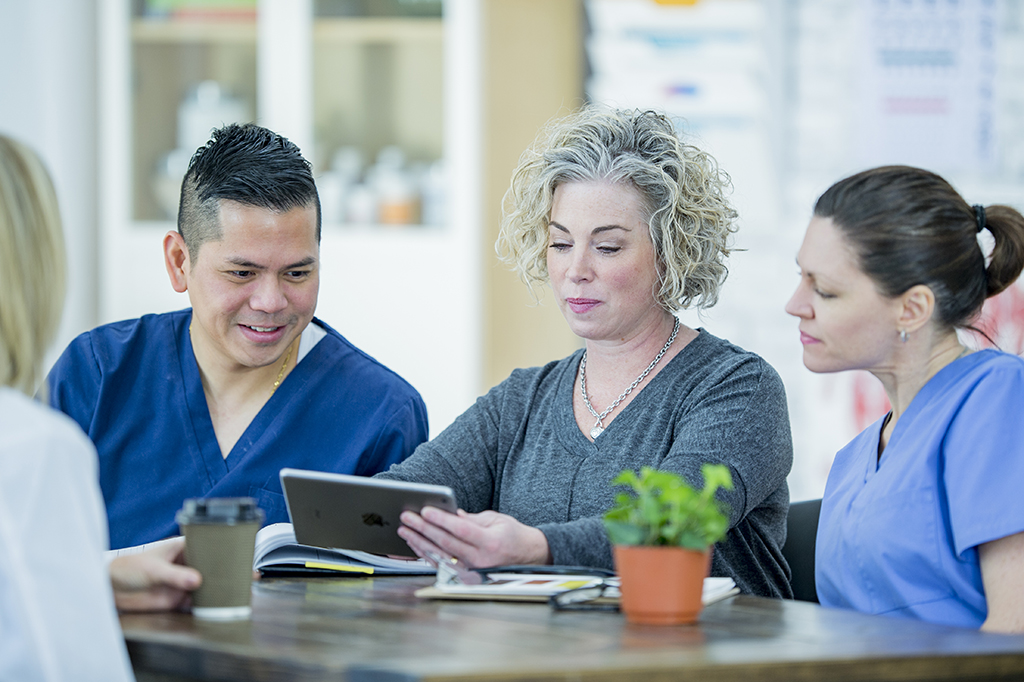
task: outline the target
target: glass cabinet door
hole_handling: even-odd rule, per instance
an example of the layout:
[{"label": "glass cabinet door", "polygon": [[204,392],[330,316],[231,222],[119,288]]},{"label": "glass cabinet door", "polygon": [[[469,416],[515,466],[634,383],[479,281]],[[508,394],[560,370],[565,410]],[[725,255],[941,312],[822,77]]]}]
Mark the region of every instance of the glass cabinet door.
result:
[{"label": "glass cabinet door", "polygon": [[442,6],[441,0],[318,0],[314,5],[315,17],[313,31],[313,132],[315,140],[315,159],[325,224],[364,226],[440,225],[444,220],[443,109],[443,45]]},{"label": "glass cabinet door", "polygon": [[[326,225],[388,226],[439,225],[444,221],[443,107],[444,89],[442,0],[321,0],[276,5],[297,22],[312,22],[308,41],[259,28],[260,13],[269,5],[255,0],[136,0],[132,4],[130,57],[131,213],[133,222],[174,220],[181,180],[193,152],[207,141],[212,130],[230,122],[258,121],[292,136],[297,129],[312,131],[311,146],[300,133],[292,137],[315,166]],[[289,80],[309,80],[312,101],[301,107],[283,107],[295,119],[283,123],[278,115],[261,110],[260,97],[294,97]],[[311,73],[296,73],[276,59],[259,57],[275,41],[278,50],[311,52]]]},{"label": "glass cabinet door", "polygon": [[176,215],[181,180],[193,153],[209,139],[212,130],[227,123],[252,121],[256,118],[257,64],[256,0],[218,0],[210,3],[193,0],[143,0],[134,4],[131,26],[131,110],[132,216],[135,221],[172,220]]}]

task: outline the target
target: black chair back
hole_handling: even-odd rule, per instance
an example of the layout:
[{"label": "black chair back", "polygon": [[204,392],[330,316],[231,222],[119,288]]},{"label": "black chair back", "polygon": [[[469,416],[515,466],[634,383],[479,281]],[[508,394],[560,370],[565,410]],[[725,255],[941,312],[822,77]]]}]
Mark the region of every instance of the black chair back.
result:
[{"label": "black chair back", "polygon": [[821,499],[815,499],[790,504],[787,525],[787,539],[781,551],[791,569],[791,584],[795,599],[818,603],[815,584],[815,553],[816,535],[821,504]]}]

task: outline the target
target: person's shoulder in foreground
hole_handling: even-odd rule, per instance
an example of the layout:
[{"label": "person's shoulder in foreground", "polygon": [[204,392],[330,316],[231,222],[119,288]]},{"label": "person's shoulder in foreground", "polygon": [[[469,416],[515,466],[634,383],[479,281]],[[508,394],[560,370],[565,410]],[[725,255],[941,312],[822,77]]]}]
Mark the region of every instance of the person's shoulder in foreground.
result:
[{"label": "person's shoulder in foreground", "polygon": [[0,388],[0,531],[0,621],[13,626],[3,630],[5,656],[0,656],[0,679],[84,679],[129,680],[133,677],[117,619],[103,552],[107,541],[102,502],[95,484],[96,466],[90,443],[69,419],[7,388]]}]

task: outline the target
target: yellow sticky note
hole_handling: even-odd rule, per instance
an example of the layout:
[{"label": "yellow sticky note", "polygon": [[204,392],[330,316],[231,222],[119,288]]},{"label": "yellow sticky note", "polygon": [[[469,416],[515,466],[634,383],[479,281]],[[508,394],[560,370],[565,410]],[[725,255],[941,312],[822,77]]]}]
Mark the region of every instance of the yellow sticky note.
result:
[{"label": "yellow sticky note", "polygon": [[570,589],[575,589],[584,586],[594,581],[591,579],[584,580],[577,580],[567,581],[559,584],[559,588]]},{"label": "yellow sticky note", "polygon": [[314,569],[323,569],[344,572],[371,574],[375,573],[372,567],[349,566],[311,561],[306,561],[304,567]]}]

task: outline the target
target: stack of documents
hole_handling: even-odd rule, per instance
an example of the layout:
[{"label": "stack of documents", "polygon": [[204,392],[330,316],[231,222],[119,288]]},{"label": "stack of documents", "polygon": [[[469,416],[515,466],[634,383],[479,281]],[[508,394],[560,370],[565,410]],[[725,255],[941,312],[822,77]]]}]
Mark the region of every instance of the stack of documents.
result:
[{"label": "stack of documents", "polygon": [[[552,595],[569,590],[602,584],[608,586],[596,603],[617,603],[622,595],[618,588],[619,579],[579,575],[531,573],[487,573],[488,580],[480,584],[470,585],[455,582],[439,583],[416,591],[416,596],[437,599],[454,599],[546,602]],[[704,582],[702,599],[704,606],[740,592],[733,580],[727,577],[708,577]]]}]

